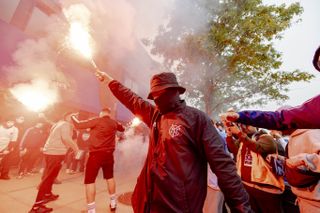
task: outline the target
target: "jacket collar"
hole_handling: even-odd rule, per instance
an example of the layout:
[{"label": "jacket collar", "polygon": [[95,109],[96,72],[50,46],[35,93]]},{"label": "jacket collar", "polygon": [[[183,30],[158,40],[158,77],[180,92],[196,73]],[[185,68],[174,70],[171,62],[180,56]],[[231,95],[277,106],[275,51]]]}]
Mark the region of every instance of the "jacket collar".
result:
[{"label": "jacket collar", "polygon": [[167,114],[173,112],[178,112],[182,110],[186,107],[186,103],[185,100],[180,100],[175,104],[174,108],[173,106],[170,111],[164,114]]}]

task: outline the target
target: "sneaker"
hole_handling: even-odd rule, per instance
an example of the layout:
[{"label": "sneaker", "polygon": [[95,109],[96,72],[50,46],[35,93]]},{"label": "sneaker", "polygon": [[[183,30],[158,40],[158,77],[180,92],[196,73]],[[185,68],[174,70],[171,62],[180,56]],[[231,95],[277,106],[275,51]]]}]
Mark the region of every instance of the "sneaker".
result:
[{"label": "sneaker", "polygon": [[109,206],[111,211],[115,211],[117,206],[117,204],[115,200],[111,200],[110,205]]},{"label": "sneaker", "polygon": [[75,172],[77,171],[72,170],[70,170],[68,174],[72,175],[77,173]]},{"label": "sneaker", "polygon": [[43,200],[42,201],[43,204],[45,204],[52,201],[57,200],[59,197],[59,195],[52,194],[48,196],[45,196]]},{"label": "sneaker", "polygon": [[7,176],[0,176],[0,179],[5,180],[10,180],[11,178],[10,177],[6,175]]},{"label": "sneaker", "polygon": [[23,174],[19,174],[17,177],[17,179],[22,179],[24,175]]},{"label": "sneaker", "polygon": [[30,209],[29,213],[45,213],[53,211],[53,209],[51,208],[49,208],[44,205],[40,205],[38,206],[33,206],[31,210]]}]

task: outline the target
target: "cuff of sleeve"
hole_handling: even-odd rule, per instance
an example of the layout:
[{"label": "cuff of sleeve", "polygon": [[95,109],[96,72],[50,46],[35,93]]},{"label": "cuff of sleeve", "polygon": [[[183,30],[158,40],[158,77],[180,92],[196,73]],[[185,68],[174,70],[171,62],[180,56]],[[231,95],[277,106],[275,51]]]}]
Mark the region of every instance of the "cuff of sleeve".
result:
[{"label": "cuff of sleeve", "polygon": [[239,118],[238,117],[237,122],[238,122],[242,123],[240,122],[245,121],[246,117],[245,113],[243,112],[238,112]]},{"label": "cuff of sleeve", "polygon": [[116,83],[118,83],[118,81],[114,79],[112,80],[108,83],[109,88],[113,87],[111,86],[114,85]]}]

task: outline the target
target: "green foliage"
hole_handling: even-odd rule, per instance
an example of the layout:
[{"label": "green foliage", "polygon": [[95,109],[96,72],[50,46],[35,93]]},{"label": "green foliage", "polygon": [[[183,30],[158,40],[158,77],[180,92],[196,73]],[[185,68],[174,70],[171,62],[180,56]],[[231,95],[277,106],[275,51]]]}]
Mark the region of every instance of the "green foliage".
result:
[{"label": "green foliage", "polygon": [[302,9],[298,3],[287,6],[283,4],[279,6],[269,5],[263,5],[261,0],[227,0],[222,2],[214,1],[197,0],[190,4],[195,8],[187,8],[191,11],[205,12],[206,22],[203,28],[197,30],[194,22],[179,18],[178,8],[172,12],[168,25],[159,29],[159,33],[153,43],[152,53],[163,57],[165,66],[169,69],[177,73],[182,84],[187,87],[188,99],[211,115],[222,111],[231,106],[243,107],[258,104],[263,104],[270,100],[282,101],[288,99],[286,93],[291,82],[308,81],[314,76],[297,70],[291,72],[280,70],[282,64],[281,55],[273,46],[273,40],[282,38],[282,33],[295,22],[294,18],[302,13]]}]

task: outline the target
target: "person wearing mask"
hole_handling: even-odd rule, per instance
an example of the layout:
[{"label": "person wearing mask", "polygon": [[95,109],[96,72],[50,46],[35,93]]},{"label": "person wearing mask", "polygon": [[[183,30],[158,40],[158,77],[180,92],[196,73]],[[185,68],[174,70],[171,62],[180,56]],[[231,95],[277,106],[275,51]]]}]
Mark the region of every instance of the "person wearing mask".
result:
[{"label": "person wearing mask", "polygon": [[11,163],[11,162],[13,155],[14,148],[16,145],[19,132],[17,128],[14,125],[14,120],[9,117],[8,116],[0,127],[0,152],[3,156],[3,157],[0,163],[0,179],[4,180],[8,180],[10,179],[9,174]]},{"label": "person wearing mask", "polygon": [[34,204],[29,213],[38,213],[51,212],[53,209],[45,206],[45,204],[51,201],[58,199],[59,195],[53,194],[52,191],[52,186],[54,181],[57,177],[62,166],[62,163],[69,147],[76,153],[78,152],[78,148],[75,141],[74,142],[72,138],[73,132],[73,126],[71,120],[71,112],[64,114],[63,119],[54,124],[51,128],[50,132],[43,149],[44,156],[45,162],[45,166],[44,170],[38,190],[37,196]]},{"label": "person wearing mask", "polygon": [[77,129],[85,129],[90,128],[89,147],[89,157],[85,169],[85,176],[84,183],[86,187],[86,191],[87,205],[88,213],[95,213],[95,196],[96,190],[95,185],[95,181],[99,171],[102,167],[104,179],[106,179],[109,194],[110,198],[110,210],[113,211],[116,209],[117,202],[116,201],[116,186],[113,174],[114,160],[113,154],[115,150],[115,139],[117,131],[123,132],[125,130],[123,126],[119,123],[111,118],[110,115],[111,111],[110,108],[105,108],[100,112],[99,117],[97,117],[86,120],[79,121],[75,115],[72,116],[72,120],[74,125]]},{"label": "person wearing mask", "polygon": [[211,120],[204,112],[186,105],[185,101],[180,99],[180,94],[184,93],[186,89],[180,86],[177,81],[176,77],[173,73],[165,72],[154,75],[151,80],[151,90],[147,98],[155,102],[155,106],[140,97],[120,83],[105,73],[98,71],[96,73],[98,79],[107,85],[116,98],[130,110],[134,115],[140,118],[151,129],[149,140],[149,148],[146,160],[143,168],[138,178],[132,197],[132,205],[134,212],[202,212],[203,207],[207,191],[207,168],[209,163],[211,170],[215,173],[218,178],[219,186],[225,197],[226,201],[232,212],[251,212],[248,195],[245,190],[238,175],[236,173],[236,168],[234,163],[230,156],[224,151],[222,139],[213,125],[212,126]]}]

